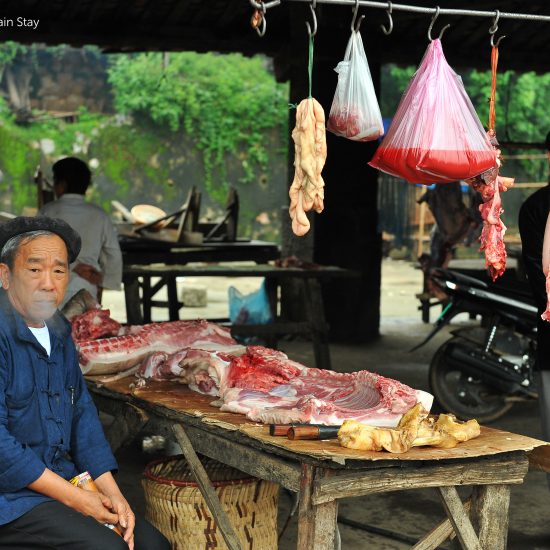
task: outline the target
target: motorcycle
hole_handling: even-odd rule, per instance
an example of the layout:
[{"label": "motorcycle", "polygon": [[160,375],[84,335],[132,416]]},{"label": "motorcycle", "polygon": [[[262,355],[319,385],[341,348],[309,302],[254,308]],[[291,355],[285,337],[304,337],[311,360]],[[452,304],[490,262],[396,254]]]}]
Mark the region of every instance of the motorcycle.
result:
[{"label": "motorcycle", "polygon": [[537,309],[528,290],[512,286],[489,285],[483,281],[449,269],[434,268],[431,273],[431,279],[448,297],[448,301],[425,340],[411,350],[416,350],[424,345],[455,317],[461,313],[468,313],[471,319],[481,316],[481,323],[452,330],[451,337],[435,353],[430,364],[429,379],[431,390],[442,409],[451,412],[461,419],[475,418],[481,422],[493,421],[508,412],[515,402],[537,399],[537,392],[533,374],[536,352],[536,335]]}]

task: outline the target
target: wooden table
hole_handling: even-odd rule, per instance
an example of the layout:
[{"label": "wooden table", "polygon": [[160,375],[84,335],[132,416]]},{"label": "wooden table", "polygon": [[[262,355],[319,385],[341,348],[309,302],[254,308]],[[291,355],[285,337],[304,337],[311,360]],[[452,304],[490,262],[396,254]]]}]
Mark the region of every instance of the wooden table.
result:
[{"label": "wooden table", "polygon": [[[328,341],[328,327],[325,319],[320,282],[334,278],[349,278],[358,276],[356,272],[336,267],[325,266],[313,269],[281,268],[266,264],[262,265],[237,267],[212,265],[199,266],[193,265],[125,265],[123,275],[127,320],[128,324],[139,324],[151,322],[151,307],[168,307],[170,320],[179,320],[179,311],[183,304],[179,301],[177,293],[177,277],[265,277],[266,288],[275,322],[263,325],[231,325],[232,334],[242,336],[259,336],[264,337],[268,346],[275,348],[279,337],[286,334],[301,335],[311,338],[314,348],[315,364],[317,368],[330,369],[331,365]],[[303,318],[298,321],[285,321],[279,313],[278,300],[278,289],[284,281],[293,279],[303,281]],[[155,294],[165,286],[167,287],[168,301],[159,301],[154,299]],[[159,279],[154,284],[151,279]]]},{"label": "wooden table", "polygon": [[[528,470],[530,450],[547,449],[544,442],[527,437],[484,427],[480,437],[450,449],[415,448],[402,455],[357,451],[341,448],[336,440],[324,441],[290,441],[285,438],[268,436],[267,426],[252,423],[241,415],[221,412],[209,404],[214,398],[192,392],[186,387],[173,382],[150,382],[146,388],[130,391],[128,378],[97,387],[95,381],[89,381],[90,390],[99,409],[116,417],[114,423],[106,432],[114,449],[145,425],[156,433],[171,435],[175,425],[189,437],[185,440],[177,438],[188,459],[192,460],[195,451],[262,479],[273,481],[292,491],[300,493],[298,533],[298,549],[333,550],[336,536],[338,499],[399,490],[433,487],[439,491],[448,518],[414,546],[414,550],[434,550],[454,532],[465,550],[505,550],[507,542],[510,484],[521,484]],[[462,503],[456,488],[464,485],[473,485],[473,494],[466,503]],[[222,532],[225,519],[214,514]],[[537,459],[538,465],[548,461],[547,454]],[[240,548],[234,542],[229,548]]]},{"label": "wooden table", "polygon": [[236,262],[251,261],[261,264],[280,258],[280,252],[277,244],[269,242],[254,240],[239,240],[232,242],[212,242],[195,245],[182,245],[167,241],[155,240],[143,238],[131,238],[123,237],[119,239],[124,264],[133,265],[149,265],[157,263],[170,264],[186,264],[192,262]]}]

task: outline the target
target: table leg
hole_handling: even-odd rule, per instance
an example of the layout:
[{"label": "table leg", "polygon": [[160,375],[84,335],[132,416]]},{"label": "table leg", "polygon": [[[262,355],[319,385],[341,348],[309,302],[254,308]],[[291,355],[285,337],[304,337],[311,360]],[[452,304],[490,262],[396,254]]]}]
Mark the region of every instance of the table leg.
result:
[{"label": "table leg", "polygon": [[486,485],[474,487],[472,511],[471,512],[472,522],[478,534],[481,547],[485,550],[505,550],[507,547],[508,523],[509,517],[508,513],[510,498],[510,485]]},{"label": "table leg", "polygon": [[143,323],[151,323],[151,300],[152,296],[151,289],[151,277],[148,275],[142,275],[142,296],[143,318]]},{"label": "table leg", "polygon": [[168,300],[169,317],[170,321],[175,321],[179,319],[179,314],[180,304],[178,299],[177,290],[177,285],[176,276],[167,276],[166,280]]},{"label": "table leg", "polygon": [[312,503],[313,486],[315,479],[327,475],[325,471],[306,464],[302,464],[298,526],[298,549],[335,550],[338,505],[336,500],[330,501],[316,505]]},{"label": "table leg", "polygon": [[242,546],[236,533],[225,511],[222,506],[218,496],[203,466],[194,449],[190,440],[182,426],[178,424],[173,424],[173,431],[177,441],[180,446],[192,473],[196,480],[202,495],[206,502],[218,526],[227,545],[230,550],[242,550]]},{"label": "table leg", "polygon": [[319,281],[314,278],[304,279],[305,305],[306,303],[307,321],[311,324],[312,330],[312,338],[314,347],[315,363],[316,368],[331,370],[330,350],[328,340],[328,326],[325,319],[321,288]]},{"label": "table leg", "polygon": [[[275,321],[279,320],[278,309],[278,282],[275,278],[267,277],[265,279],[265,288],[267,296],[273,319]],[[278,338],[276,334],[265,335],[265,342],[266,346],[273,349],[277,349]]]},{"label": "table leg", "polygon": [[463,549],[466,550],[485,550],[480,544],[477,536],[470,520],[464,509],[463,504],[459,496],[455,486],[438,487],[445,510]]},{"label": "table leg", "polygon": [[141,310],[140,293],[139,294],[140,284],[137,276],[125,276],[124,281],[124,288],[127,324],[132,325],[138,325],[143,324],[143,318]]}]

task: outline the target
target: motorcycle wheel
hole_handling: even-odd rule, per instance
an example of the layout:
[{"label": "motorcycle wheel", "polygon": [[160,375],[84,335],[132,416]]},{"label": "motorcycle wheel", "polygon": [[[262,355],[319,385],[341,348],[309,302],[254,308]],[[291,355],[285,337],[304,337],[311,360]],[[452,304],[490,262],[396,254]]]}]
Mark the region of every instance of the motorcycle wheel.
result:
[{"label": "motorcycle wheel", "polygon": [[450,412],[462,420],[466,420],[474,418],[481,422],[489,422],[501,417],[512,408],[513,403],[506,400],[504,395],[479,379],[473,377],[457,368],[448,361],[446,355],[451,344],[455,345],[466,341],[459,337],[453,337],[442,345],[435,353],[430,365],[429,380],[431,390],[444,412]]}]

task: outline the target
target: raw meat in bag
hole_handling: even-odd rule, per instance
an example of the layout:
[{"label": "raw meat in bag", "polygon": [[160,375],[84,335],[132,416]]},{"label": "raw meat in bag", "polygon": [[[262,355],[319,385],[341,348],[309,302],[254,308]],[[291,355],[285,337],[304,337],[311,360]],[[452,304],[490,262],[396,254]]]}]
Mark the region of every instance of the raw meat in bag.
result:
[{"label": "raw meat in bag", "polygon": [[337,135],[356,141],[370,141],[378,139],[384,132],[382,118],[375,92],[361,36],[359,31],[352,31],[345,53],[344,60],[339,63],[335,70],[338,74],[338,83],[328,119],[327,129]]},{"label": "raw meat in bag", "polygon": [[440,40],[435,38],[429,45],[419,67],[404,94],[386,136],[369,164],[373,167],[413,183],[443,183],[470,178],[496,166],[496,154],[487,137],[482,125],[464,88],[461,79],[446,62]]}]

